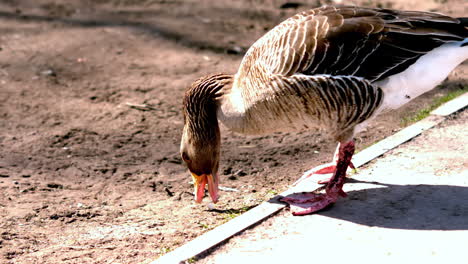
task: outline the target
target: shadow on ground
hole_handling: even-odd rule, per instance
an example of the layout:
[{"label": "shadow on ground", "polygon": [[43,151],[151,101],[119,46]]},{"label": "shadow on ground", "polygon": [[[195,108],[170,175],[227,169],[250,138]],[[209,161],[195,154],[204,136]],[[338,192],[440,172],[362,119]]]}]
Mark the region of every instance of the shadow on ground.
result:
[{"label": "shadow on ground", "polygon": [[326,210],[320,213],[322,215],[368,226],[398,229],[429,230],[468,230],[468,205],[466,202],[468,199],[468,187],[443,185],[429,185],[425,184],[417,185],[401,185],[383,184],[376,182],[359,182],[374,184],[382,186],[380,187],[348,192],[349,198],[339,202],[330,210]]},{"label": "shadow on ground", "polygon": [[[154,8],[148,7],[140,8],[107,10],[97,4],[92,11],[87,11],[85,16],[80,15],[76,10],[90,8],[77,5],[64,7],[57,5],[57,12],[45,11],[44,5],[35,7],[43,11],[39,15],[36,11],[32,11],[30,6],[20,6],[10,7],[12,11],[0,11],[0,18],[25,22],[40,22],[57,23],[69,27],[97,28],[102,27],[121,27],[173,41],[189,48],[208,50],[218,53],[227,53],[241,55],[245,52],[249,45],[265,32],[285,18],[286,14],[279,15],[277,10],[265,10],[248,6],[240,6],[236,5],[226,6],[199,5],[195,4],[189,9],[178,9],[168,3],[167,8]],[[208,32],[213,35],[223,36],[241,34],[246,36],[239,38],[227,38],[223,37],[211,38],[199,32]],[[262,20],[263,27],[254,28],[254,23]],[[230,50],[234,46],[240,46],[238,50]],[[238,21],[245,21],[245,25],[240,26]],[[195,15],[193,9],[197,9],[200,15]]]}]

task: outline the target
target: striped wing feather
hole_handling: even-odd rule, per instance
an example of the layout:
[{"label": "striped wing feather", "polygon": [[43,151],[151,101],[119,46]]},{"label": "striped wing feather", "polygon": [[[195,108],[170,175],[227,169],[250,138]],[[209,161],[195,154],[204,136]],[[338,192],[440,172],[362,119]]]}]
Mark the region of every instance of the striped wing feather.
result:
[{"label": "striped wing feather", "polygon": [[351,75],[361,77],[371,81],[376,81],[405,70],[420,57],[435,48],[449,41],[459,41],[466,37],[466,29],[461,25],[459,20],[434,13],[399,11],[380,9],[369,9],[354,7],[323,7],[303,12],[285,21],[273,29],[253,45],[246,55],[241,65],[239,72],[242,78],[251,79],[259,78],[259,74],[263,74],[262,80],[268,79],[268,75],[277,75],[288,76],[298,73],[309,75],[319,74],[342,75]]},{"label": "striped wing feather", "polygon": [[370,9],[354,7],[323,7],[303,12],[281,23],[252,45],[243,60],[234,81],[234,86],[244,97],[243,108],[249,121],[241,130],[254,132],[273,130],[280,126],[285,127],[306,128],[311,125],[327,128],[338,140],[349,138],[353,132],[356,125],[361,123],[374,114],[382,103],[383,91],[372,82],[384,79],[389,76],[403,71],[411,65],[419,58],[435,48],[447,42],[462,40],[466,35],[466,30],[460,20],[433,13],[398,11],[382,9]]}]

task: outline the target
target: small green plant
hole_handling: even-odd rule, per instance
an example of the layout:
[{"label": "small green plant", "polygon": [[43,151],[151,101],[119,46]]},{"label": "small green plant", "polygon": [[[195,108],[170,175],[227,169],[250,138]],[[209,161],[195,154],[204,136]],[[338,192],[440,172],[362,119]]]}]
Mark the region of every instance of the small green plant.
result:
[{"label": "small green plant", "polygon": [[197,259],[196,257],[192,257],[188,259],[187,258],[186,263],[191,263],[189,264],[194,263],[198,260]]},{"label": "small green plant", "polygon": [[423,119],[429,115],[432,110],[428,107],[420,110],[414,114],[410,116],[406,117],[403,118],[401,122],[402,122],[401,126],[406,126],[408,125],[416,122]]},{"label": "small green plant", "polygon": [[205,223],[199,223],[199,226],[205,229],[211,229],[209,225]]},{"label": "small green plant", "polygon": [[276,195],[278,194],[278,191],[274,190],[271,190],[267,192],[267,194]]},{"label": "small green plant", "polygon": [[468,86],[463,86],[461,89],[450,92],[448,94],[438,98],[434,99],[432,103],[427,107],[420,110],[414,114],[407,117],[402,118],[401,123],[402,126],[406,126],[410,124],[414,123],[425,118],[425,117],[429,116],[430,112],[438,107],[444,103],[445,103],[463,94],[468,91]]},{"label": "small green plant", "polygon": [[230,220],[253,208],[253,206],[244,206],[238,209],[232,209],[226,210],[226,214],[225,216],[226,220]]},{"label": "small green plant", "polygon": [[163,248],[159,249],[159,255],[161,256],[171,251],[171,249],[167,247],[161,247]]}]

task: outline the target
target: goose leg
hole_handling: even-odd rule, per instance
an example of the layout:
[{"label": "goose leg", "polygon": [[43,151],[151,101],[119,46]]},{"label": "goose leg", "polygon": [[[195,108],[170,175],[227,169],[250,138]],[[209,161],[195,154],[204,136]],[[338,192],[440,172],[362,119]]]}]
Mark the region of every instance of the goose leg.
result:
[{"label": "goose leg", "polygon": [[346,197],[346,193],[342,189],[345,181],[347,168],[351,163],[351,159],[354,153],[355,148],[354,141],[349,142],[344,144],[340,144],[338,154],[338,158],[333,176],[331,178],[328,182],[325,190],[326,190],[325,194],[306,193],[300,194],[294,194],[280,200],[286,202],[289,204],[294,215],[306,215],[320,210],[336,202],[339,196]]},{"label": "goose leg", "polygon": [[[297,185],[298,184],[304,180],[314,175],[319,174],[328,174],[332,173],[336,170],[336,166],[338,161],[338,156],[341,143],[338,143],[338,145],[335,151],[332,162],[315,167],[307,171],[302,175],[300,179],[293,183],[293,185]],[[326,184],[329,182],[330,178],[325,178],[327,179],[322,179],[317,182],[320,184]],[[352,162],[350,162],[349,167],[354,170],[356,170],[356,169]]]}]

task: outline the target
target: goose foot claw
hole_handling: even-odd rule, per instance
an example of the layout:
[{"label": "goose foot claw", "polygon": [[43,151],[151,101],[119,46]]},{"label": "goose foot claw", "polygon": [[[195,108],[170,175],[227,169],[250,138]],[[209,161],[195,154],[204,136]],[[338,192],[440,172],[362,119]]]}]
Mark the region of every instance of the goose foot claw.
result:
[{"label": "goose foot claw", "polygon": [[313,169],[313,173],[309,172],[302,176],[299,182],[308,177],[314,174],[328,173],[333,172],[332,178],[322,182],[327,184],[324,194],[310,193],[295,193],[281,199],[280,200],[289,204],[293,215],[304,215],[313,213],[323,209],[336,202],[340,196],[345,197],[348,195],[342,190],[346,176],[346,171],[348,167],[355,169],[351,162],[351,159],[354,153],[355,148],[353,140],[343,144],[339,143],[334,160],[337,161],[330,164],[326,164]]},{"label": "goose foot claw", "polygon": [[348,195],[341,189],[334,190],[330,190],[327,194],[305,193],[301,193],[293,194],[289,196],[283,198],[280,200],[289,204],[293,215],[297,216],[310,214],[321,210],[333,204],[337,201],[339,196],[345,197]]}]

